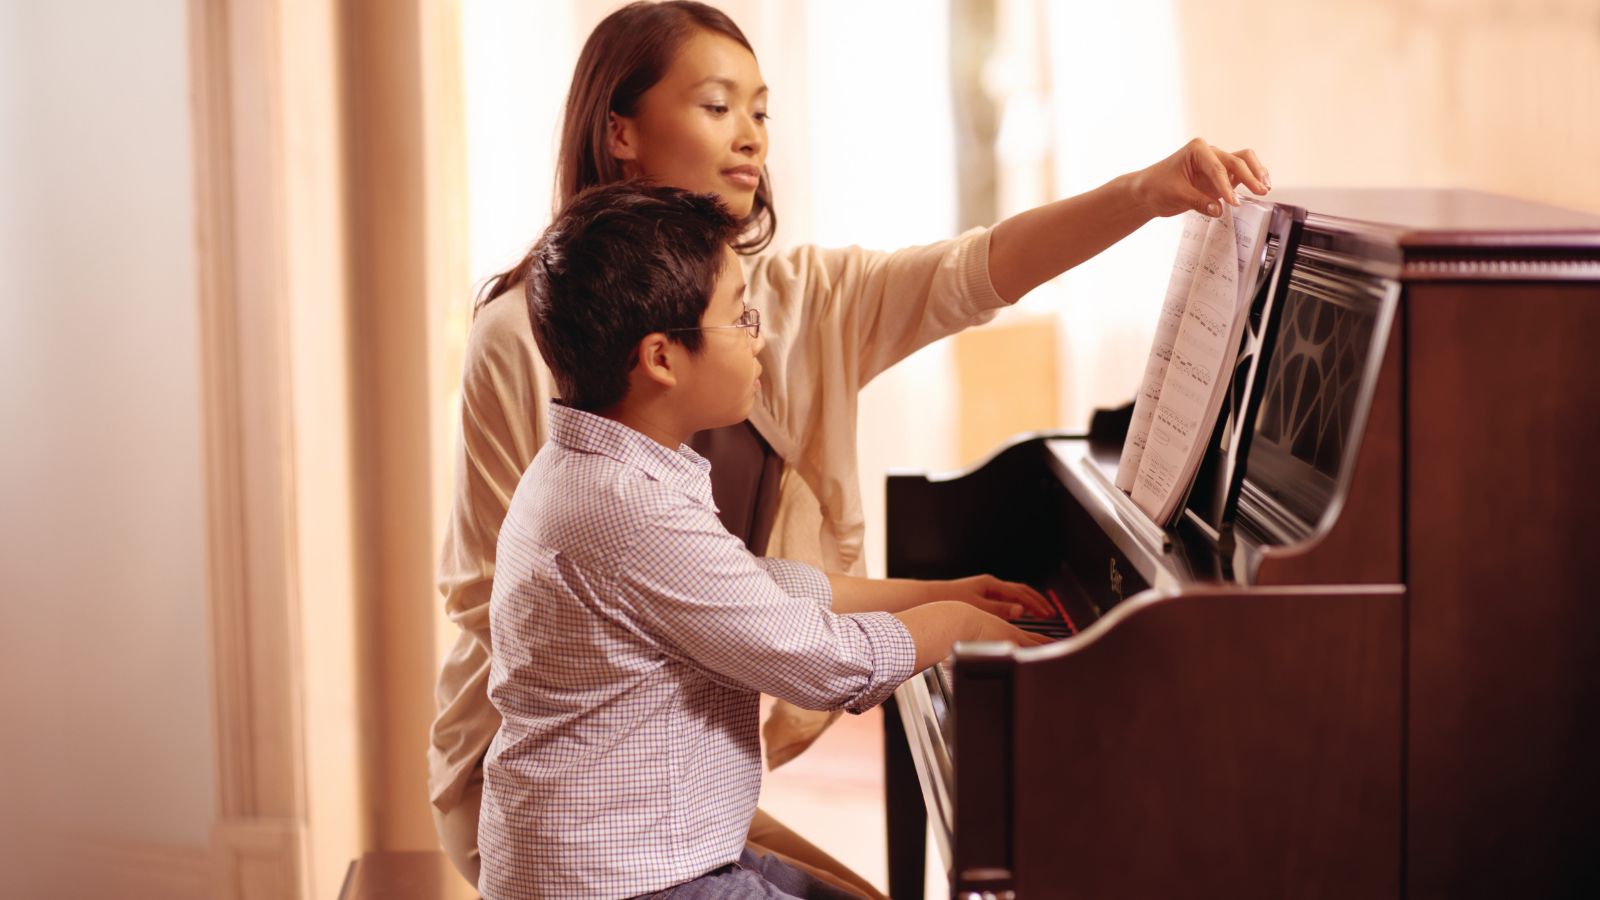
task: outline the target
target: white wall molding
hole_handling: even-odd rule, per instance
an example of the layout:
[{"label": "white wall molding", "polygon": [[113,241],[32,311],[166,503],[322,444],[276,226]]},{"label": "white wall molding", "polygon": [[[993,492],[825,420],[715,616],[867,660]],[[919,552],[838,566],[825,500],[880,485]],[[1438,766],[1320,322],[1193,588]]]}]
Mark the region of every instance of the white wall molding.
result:
[{"label": "white wall molding", "polygon": [[432,566],[449,485],[443,410],[457,371],[439,351],[448,297],[466,283],[457,9],[454,3],[337,3],[332,0],[188,0],[191,22],[212,661],[215,688],[218,821],[213,833],[221,900],[318,897],[335,893],[349,860],[363,850],[432,847],[436,843],[425,787],[437,620]]},{"label": "white wall molding", "polygon": [[303,822],[289,819],[256,818],[220,821],[213,833],[213,848],[216,897],[243,900],[279,900],[283,898],[312,896],[306,883],[308,834]]},{"label": "white wall molding", "polygon": [[308,896],[304,777],[294,528],[295,498],[287,334],[289,272],[285,116],[280,34],[283,4],[190,0],[191,67],[193,75],[200,332],[208,527],[209,599],[216,735],[218,823],[213,832],[215,896],[223,900],[295,900]]}]

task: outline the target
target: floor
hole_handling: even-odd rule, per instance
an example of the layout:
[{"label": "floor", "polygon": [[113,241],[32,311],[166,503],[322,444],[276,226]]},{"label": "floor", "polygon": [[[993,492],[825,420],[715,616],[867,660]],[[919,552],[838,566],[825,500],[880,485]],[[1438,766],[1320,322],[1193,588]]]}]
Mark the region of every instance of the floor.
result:
[{"label": "floor", "polygon": [[[883,737],[881,707],[858,716],[846,714],[838,719],[809,749],[783,767],[765,773],[760,805],[776,818],[847,865],[882,890],[887,890],[886,832],[884,818],[882,756]],[[948,900],[943,867],[930,837],[928,874],[925,880],[927,900]]]}]

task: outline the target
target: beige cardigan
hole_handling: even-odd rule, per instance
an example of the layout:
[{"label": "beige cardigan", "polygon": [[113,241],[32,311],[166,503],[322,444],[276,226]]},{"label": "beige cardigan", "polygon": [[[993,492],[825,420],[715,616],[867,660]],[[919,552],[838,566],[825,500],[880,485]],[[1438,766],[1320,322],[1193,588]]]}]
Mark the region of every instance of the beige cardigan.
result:
[{"label": "beige cardigan", "polygon": [[[862,551],[864,528],[856,454],[857,394],[873,377],[930,342],[991,318],[1005,302],[995,293],[988,277],[988,230],[975,229],[954,240],[887,253],[853,248],[826,250],[811,246],[745,260],[749,302],[761,309],[767,344],[761,357],[764,386],[750,420],[787,464],[769,555],[805,559],[830,571],[865,574]],[[519,289],[486,305],[474,320],[466,347],[454,503],[440,562],[439,583],[448,615],[463,630],[444,662],[436,690],[437,710],[429,749],[431,798],[440,811],[454,809],[500,723],[487,695],[490,636],[488,610],[499,529],[521,475],[547,437],[546,400],[553,395],[550,376],[538,354]],[[806,747],[832,718],[779,703],[765,727],[769,764],[779,765]]]}]

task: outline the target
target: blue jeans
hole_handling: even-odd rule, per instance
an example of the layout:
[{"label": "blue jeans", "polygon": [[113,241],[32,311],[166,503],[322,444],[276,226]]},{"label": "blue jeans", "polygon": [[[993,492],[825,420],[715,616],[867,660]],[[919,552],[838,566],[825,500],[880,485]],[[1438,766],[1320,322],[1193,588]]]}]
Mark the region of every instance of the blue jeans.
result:
[{"label": "blue jeans", "polygon": [[690,881],[678,884],[664,890],[641,896],[638,900],[742,900],[746,898],[765,898],[769,900],[859,900],[858,895],[841,890],[791,866],[774,857],[758,855],[746,847],[737,862],[716,869]]}]

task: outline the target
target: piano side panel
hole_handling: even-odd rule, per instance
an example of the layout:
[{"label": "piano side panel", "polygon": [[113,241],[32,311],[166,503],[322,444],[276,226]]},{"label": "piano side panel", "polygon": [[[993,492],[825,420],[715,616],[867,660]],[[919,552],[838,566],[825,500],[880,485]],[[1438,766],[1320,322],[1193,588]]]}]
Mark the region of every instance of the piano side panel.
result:
[{"label": "piano side panel", "polygon": [[1402,588],[1375,587],[1229,593],[1219,590],[1134,603],[1069,656],[1017,665],[1014,719],[1015,872],[1018,897],[1086,898],[1209,897],[1398,897],[1400,884]]},{"label": "piano side panel", "polygon": [[955,692],[960,697],[953,751],[960,767],[955,786],[956,821],[953,838],[954,863],[952,876],[958,891],[998,892],[1014,888],[1013,853],[1015,843],[1013,806],[1015,797],[1003,788],[1010,780],[1014,753],[1011,697],[1014,668],[1008,650],[1001,650],[995,659],[963,655],[956,665]]},{"label": "piano side panel", "polygon": [[1410,652],[1408,897],[1600,896],[1600,682],[1600,600],[1594,542],[1600,499],[1595,460],[1600,454],[1600,289],[1592,284],[1437,284],[1412,286],[1405,307],[1409,367],[1407,514]]}]

